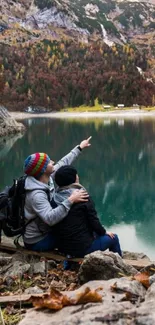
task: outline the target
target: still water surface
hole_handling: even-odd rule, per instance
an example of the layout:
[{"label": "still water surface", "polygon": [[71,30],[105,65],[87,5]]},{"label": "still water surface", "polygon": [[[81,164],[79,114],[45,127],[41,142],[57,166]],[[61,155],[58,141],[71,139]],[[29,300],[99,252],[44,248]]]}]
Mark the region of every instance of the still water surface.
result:
[{"label": "still water surface", "polygon": [[0,191],[6,185],[12,183],[12,179],[22,175],[22,168],[24,159],[30,154],[37,151],[43,152],[47,152],[55,162],[82,140],[92,134],[92,146],[84,151],[74,165],[78,170],[81,184],[85,186],[95,201],[99,217],[107,229],[119,233],[121,244],[123,249],[132,251],[143,252],[155,259],[155,120],[131,121],[121,119],[113,120],[105,119],[83,120],[64,120],[52,119],[34,118],[23,121],[27,128],[26,132],[21,138],[17,137],[8,140],[4,143],[0,141]]}]

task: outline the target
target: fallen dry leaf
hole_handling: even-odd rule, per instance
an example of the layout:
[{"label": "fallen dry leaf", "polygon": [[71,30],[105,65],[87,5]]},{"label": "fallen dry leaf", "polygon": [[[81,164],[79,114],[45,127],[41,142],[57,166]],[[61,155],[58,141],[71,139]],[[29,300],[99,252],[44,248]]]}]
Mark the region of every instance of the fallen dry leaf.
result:
[{"label": "fallen dry leaf", "polygon": [[97,290],[92,290],[88,287],[87,287],[82,290],[77,293],[76,291],[63,293],[53,288],[51,288],[51,290],[49,294],[44,294],[41,296],[33,296],[28,300],[32,302],[34,307],[39,308],[48,308],[54,310],[59,310],[66,306],[81,304],[84,304],[90,302],[102,302],[102,296],[96,291],[101,290],[101,288],[95,289]]},{"label": "fallen dry leaf", "polygon": [[117,282],[114,283],[114,284],[110,286],[111,291],[118,292],[122,292],[122,290],[119,290],[121,289],[117,287]]},{"label": "fallen dry leaf", "polygon": [[102,302],[102,297],[97,291],[102,289],[99,288],[95,290],[92,290],[88,287],[86,287],[84,291],[77,294],[74,300],[70,300],[74,302],[73,304],[84,304],[90,302]]},{"label": "fallen dry leaf", "polygon": [[76,283],[71,283],[68,288],[67,290],[70,291],[72,291],[76,289],[77,285]]},{"label": "fallen dry leaf", "polygon": [[31,296],[31,298],[30,299],[33,304],[34,307],[39,308],[47,308],[55,310],[59,310],[63,308],[63,297],[64,297],[58,290],[51,288],[51,292],[46,294],[44,294],[41,296]]},{"label": "fallen dry leaf", "polygon": [[138,273],[132,277],[134,278],[134,279],[138,281],[144,286],[147,288],[150,286],[149,279],[149,273],[148,272],[144,272],[142,273]]},{"label": "fallen dry leaf", "polygon": [[125,294],[123,298],[122,297],[121,301],[129,301],[133,303],[137,302],[138,298],[139,300],[139,296],[137,296],[137,295],[130,292],[125,292]]},{"label": "fallen dry leaf", "polygon": [[50,283],[50,287],[58,290],[62,291],[66,290],[66,284],[61,281],[58,281],[52,280],[51,285]]}]

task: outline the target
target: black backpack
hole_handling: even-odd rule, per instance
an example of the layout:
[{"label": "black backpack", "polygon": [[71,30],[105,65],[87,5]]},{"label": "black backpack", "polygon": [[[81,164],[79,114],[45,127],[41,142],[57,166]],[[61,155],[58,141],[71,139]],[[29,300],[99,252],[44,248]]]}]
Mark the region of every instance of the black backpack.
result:
[{"label": "black backpack", "polygon": [[18,179],[14,180],[13,185],[10,187],[6,187],[4,191],[0,193],[0,234],[3,229],[4,234],[8,237],[12,237],[17,235],[21,235],[23,234],[25,229],[24,208],[26,191],[25,190],[25,184],[26,176],[23,176]]}]

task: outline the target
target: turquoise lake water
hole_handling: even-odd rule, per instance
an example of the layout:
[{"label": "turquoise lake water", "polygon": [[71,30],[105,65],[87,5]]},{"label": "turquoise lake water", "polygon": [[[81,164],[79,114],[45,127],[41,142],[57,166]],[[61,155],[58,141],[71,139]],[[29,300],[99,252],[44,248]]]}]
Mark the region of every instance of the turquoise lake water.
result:
[{"label": "turquoise lake water", "polygon": [[22,136],[0,141],[0,189],[2,190],[5,185],[12,183],[12,179],[23,174],[22,168],[24,159],[30,154],[37,151],[48,153],[52,160],[56,161],[68,152],[83,139],[92,136],[92,147],[85,149],[74,165],[78,170],[81,184],[85,186],[94,200],[100,219],[106,228],[115,232],[120,236],[121,245],[124,250],[136,251],[145,253],[150,257],[155,259],[155,120],[145,120],[141,121],[117,119],[91,119],[66,120],[39,118],[32,119],[28,119],[23,122],[27,128],[26,133]]}]

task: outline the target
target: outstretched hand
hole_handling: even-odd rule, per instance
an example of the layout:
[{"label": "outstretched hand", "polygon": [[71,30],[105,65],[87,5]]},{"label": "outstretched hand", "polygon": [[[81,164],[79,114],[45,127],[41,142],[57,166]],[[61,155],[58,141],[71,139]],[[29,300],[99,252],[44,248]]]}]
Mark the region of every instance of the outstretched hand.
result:
[{"label": "outstretched hand", "polygon": [[84,140],[80,143],[80,148],[83,149],[87,147],[91,146],[91,145],[90,141],[92,137],[91,135],[88,139]]}]

